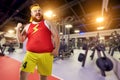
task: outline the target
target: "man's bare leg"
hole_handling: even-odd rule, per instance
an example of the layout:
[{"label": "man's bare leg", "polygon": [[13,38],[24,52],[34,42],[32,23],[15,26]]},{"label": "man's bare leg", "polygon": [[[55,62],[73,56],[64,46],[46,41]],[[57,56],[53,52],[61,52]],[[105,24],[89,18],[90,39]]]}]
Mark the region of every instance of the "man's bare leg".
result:
[{"label": "man's bare leg", "polygon": [[47,76],[41,75],[40,76],[41,79],[39,80],[47,80]]},{"label": "man's bare leg", "polygon": [[21,71],[20,74],[20,80],[27,80],[27,77],[29,73],[27,72]]}]

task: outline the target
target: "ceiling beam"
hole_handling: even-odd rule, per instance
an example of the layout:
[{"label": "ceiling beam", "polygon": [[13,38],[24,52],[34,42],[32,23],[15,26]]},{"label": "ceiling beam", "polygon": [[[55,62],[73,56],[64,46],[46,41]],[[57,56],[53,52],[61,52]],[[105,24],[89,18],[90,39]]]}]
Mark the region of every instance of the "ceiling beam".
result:
[{"label": "ceiling beam", "polygon": [[86,13],[80,1],[78,1],[78,3],[84,15],[86,15]]},{"label": "ceiling beam", "polygon": [[[83,15],[86,15],[86,13],[80,1],[78,1],[78,3],[83,13]],[[88,30],[84,24],[84,28],[88,31]],[[86,18],[86,17],[85,16],[85,18]]]},{"label": "ceiling beam", "polygon": [[[70,9],[73,13],[75,16],[78,21],[79,19],[79,17],[76,13],[72,8],[72,6],[68,5],[68,9],[69,7]],[[69,1],[65,0],[66,3],[69,3],[67,2]],[[77,2],[77,4],[78,4],[78,3]]]},{"label": "ceiling beam", "polygon": [[17,14],[27,6],[28,6],[30,2],[28,1],[30,0],[26,0],[26,2],[21,5],[9,18],[5,21],[4,22],[4,23],[0,25],[0,29],[1,28],[7,24],[12,18],[14,16]]},{"label": "ceiling beam", "polygon": [[0,21],[1,23],[3,19],[4,21],[6,17],[7,18],[10,11],[10,9],[9,8],[10,8],[15,4],[16,0],[13,0],[9,7],[6,6],[4,6],[8,8],[8,9],[6,13],[5,13],[3,17],[1,17]]},{"label": "ceiling beam", "polygon": [[53,10],[56,12],[60,12],[69,8],[70,7],[74,6],[74,5],[78,4],[78,1],[77,0],[73,0],[73,1],[66,3],[66,4],[55,9]]}]

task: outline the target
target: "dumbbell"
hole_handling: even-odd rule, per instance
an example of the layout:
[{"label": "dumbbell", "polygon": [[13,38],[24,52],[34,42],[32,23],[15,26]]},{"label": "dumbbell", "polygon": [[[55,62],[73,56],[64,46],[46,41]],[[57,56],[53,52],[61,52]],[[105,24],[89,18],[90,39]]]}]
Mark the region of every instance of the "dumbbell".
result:
[{"label": "dumbbell", "polygon": [[96,60],[96,64],[98,67],[99,68],[103,71],[111,71],[113,68],[113,64],[111,60],[107,57],[101,57]]},{"label": "dumbbell", "polygon": [[85,54],[81,53],[80,53],[78,57],[78,61],[82,62],[85,58]]}]

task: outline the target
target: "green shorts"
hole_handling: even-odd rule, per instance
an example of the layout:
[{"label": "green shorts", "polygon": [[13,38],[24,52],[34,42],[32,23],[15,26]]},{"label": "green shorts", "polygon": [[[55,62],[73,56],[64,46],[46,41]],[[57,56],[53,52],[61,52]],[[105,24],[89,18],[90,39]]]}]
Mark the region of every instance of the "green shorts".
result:
[{"label": "green shorts", "polygon": [[49,53],[50,52],[46,53],[35,53],[28,51],[27,52],[22,63],[21,67],[21,71],[30,72],[32,72],[32,74],[37,66],[38,73],[41,75],[45,75],[46,76],[51,75],[52,71],[53,57],[54,56]]}]

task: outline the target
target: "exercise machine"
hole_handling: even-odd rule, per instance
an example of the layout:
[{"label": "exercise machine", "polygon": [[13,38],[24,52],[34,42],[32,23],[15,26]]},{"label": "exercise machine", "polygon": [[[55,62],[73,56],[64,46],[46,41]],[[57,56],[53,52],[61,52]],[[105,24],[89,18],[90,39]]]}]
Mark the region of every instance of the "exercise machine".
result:
[{"label": "exercise machine", "polygon": [[89,49],[92,44],[93,46],[92,51],[93,51],[91,55],[90,54],[91,60],[93,60],[95,53],[96,50],[97,52],[98,57],[96,61],[96,65],[97,65],[101,72],[102,77],[103,76],[106,76],[105,71],[111,71],[113,68],[113,64],[111,60],[106,56],[105,51],[105,47],[101,42],[100,44],[99,36],[99,32],[96,37],[95,36],[94,40],[89,43],[89,41],[87,41],[87,42],[83,44],[83,50],[85,50],[85,54],[81,53],[80,53],[78,57],[78,61],[82,62],[82,67],[86,66],[85,65],[86,59],[88,52]]}]

